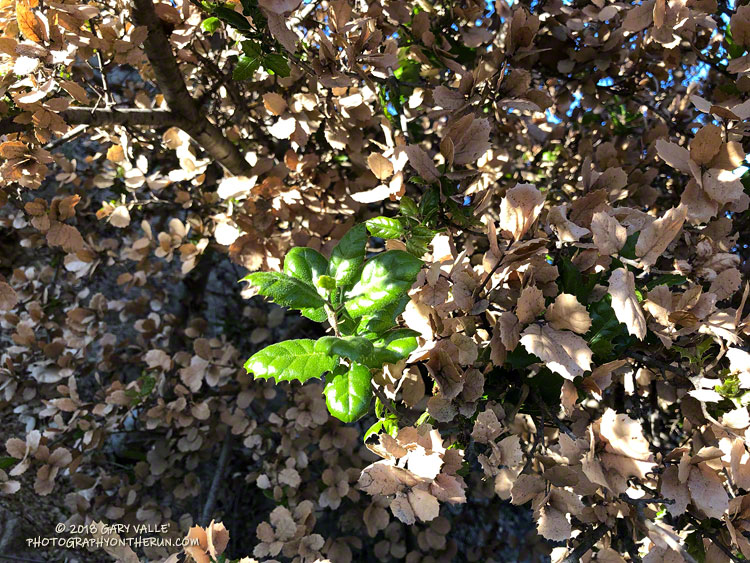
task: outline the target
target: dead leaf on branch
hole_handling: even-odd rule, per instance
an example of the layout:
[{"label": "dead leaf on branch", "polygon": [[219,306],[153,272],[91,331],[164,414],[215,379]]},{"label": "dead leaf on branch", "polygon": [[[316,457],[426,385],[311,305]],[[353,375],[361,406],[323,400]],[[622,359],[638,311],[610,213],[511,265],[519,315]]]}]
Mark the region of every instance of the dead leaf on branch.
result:
[{"label": "dead leaf on branch", "polygon": [[611,304],[617,318],[621,323],[625,324],[630,334],[635,336],[641,340],[645,338],[647,329],[645,317],[635,292],[635,281],[634,274],[625,268],[618,268],[611,273],[609,280],[609,287],[608,292],[612,299]]},{"label": "dead leaf on branch", "polygon": [[555,329],[545,324],[541,325],[535,324],[526,328],[523,332],[520,341],[529,352],[539,357],[551,371],[559,374],[564,378],[572,380],[591,369],[592,352],[585,340],[572,332]]},{"label": "dead leaf on branch", "polygon": [[45,27],[41,19],[34,12],[29,5],[27,0],[16,0],[16,19],[20,32],[28,39],[36,43],[41,43],[49,38]]},{"label": "dead leaf on branch", "polygon": [[613,217],[604,211],[596,212],[592,217],[591,228],[593,235],[593,240],[602,255],[611,255],[616,254],[622,249],[626,242],[627,236],[627,229],[620,224],[615,217]]},{"label": "dead leaf on branch", "polygon": [[720,128],[713,124],[708,124],[700,128],[690,143],[690,158],[699,165],[707,165],[719,151],[722,143],[722,132]]},{"label": "dead leaf on branch", "polygon": [[687,216],[687,208],[681,205],[668,211],[662,217],[654,221],[643,229],[640,234],[636,246],[636,254],[646,266],[653,266],[670,244],[680,232]]},{"label": "dead leaf on branch", "polygon": [[556,297],[555,301],[548,307],[544,317],[554,329],[561,330],[570,330],[579,334],[585,334],[589,330],[592,321],[588,312],[584,306],[580,303],[574,295],[563,293]]},{"label": "dead leaf on branch", "polygon": [[520,240],[529,229],[537,218],[544,204],[545,197],[533,184],[517,184],[516,186],[508,190],[501,203],[499,228],[510,234],[514,241]]}]

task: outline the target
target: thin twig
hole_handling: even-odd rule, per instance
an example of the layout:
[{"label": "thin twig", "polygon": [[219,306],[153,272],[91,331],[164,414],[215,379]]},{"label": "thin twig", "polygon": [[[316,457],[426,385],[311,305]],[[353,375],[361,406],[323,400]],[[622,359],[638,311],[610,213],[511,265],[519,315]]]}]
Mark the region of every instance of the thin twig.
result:
[{"label": "thin twig", "polygon": [[383,390],[375,385],[372,385],[373,392],[387,410],[393,415],[399,418],[399,413],[390,405],[390,401],[383,392]]},{"label": "thin twig", "polygon": [[537,426],[535,438],[531,450],[529,451],[528,458],[521,472],[522,473],[526,473],[527,470],[531,468],[535,453],[540,444],[543,440],[544,434],[544,410],[542,410],[540,416],[540,421],[534,421]]},{"label": "thin twig", "polygon": [[741,559],[733,554],[731,550],[722,542],[718,538],[713,532],[703,529],[701,521],[691,514],[687,514],[688,518],[695,527],[697,532],[710,540],[726,555],[733,561],[736,563],[747,561],[745,559]]},{"label": "thin twig", "polygon": [[88,127],[88,125],[82,124],[75,127],[60,137],[47,143],[44,147],[45,150],[50,151],[62,144],[67,142],[71,140],[84,132]]},{"label": "thin twig", "polygon": [[502,264],[504,256],[499,258],[496,263],[491,270],[484,279],[480,285],[474,290],[473,295],[474,300],[478,296],[485,287],[492,277]]},{"label": "thin twig", "polygon": [[[114,98],[110,93],[107,79],[102,56],[100,49],[94,49],[99,67],[104,95],[105,107],[108,107],[114,103]],[[88,24],[91,31],[94,36],[97,36],[97,31],[93,21],[89,20]]]},{"label": "thin twig", "polygon": [[675,501],[671,499],[661,498],[641,498],[637,499],[630,497],[625,493],[621,493],[618,497],[625,502],[635,507],[637,514],[640,519],[645,520],[646,518],[644,511],[644,507],[649,504],[665,504],[670,505],[675,503]]},{"label": "thin twig", "polygon": [[493,267],[484,279],[481,284],[478,288],[474,290],[473,294],[473,300],[477,297],[489,282],[494,274],[500,267],[503,263],[505,258],[516,240],[514,238],[503,251],[503,255]]},{"label": "thin twig", "polygon": [[726,555],[735,563],[744,563],[748,560],[744,559],[741,559],[734,554],[724,543],[720,541],[716,535],[709,531],[704,530],[700,529],[699,533],[706,536],[710,540]]},{"label": "thin twig", "polygon": [[689,378],[689,374],[682,368],[676,367],[657,359],[642,353],[634,351],[626,351],[625,355],[642,363],[656,367],[663,371],[666,370]]},{"label": "thin twig", "polygon": [[551,412],[546,404],[536,392],[531,392],[531,398],[539,407],[542,412],[544,412],[547,417],[555,423],[559,430],[569,436],[574,441],[578,438],[565,423],[559,419],[556,415]]},{"label": "thin twig", "polygon": [[583,535],[579,544],[561,563],[578,563],[583,555],[585,555],[610,529],[603,523],[595,528],[592,528]]},{"label": "thin twig", "polygon": [[218,462],[202,513],[201,518],[201,522],[206,527],[210,522],[209,518],[211,517],[215,503],[220,483],[231,452],[231,444],[232,438],[231,429],[227,428],[226,433],[220,454]]}]

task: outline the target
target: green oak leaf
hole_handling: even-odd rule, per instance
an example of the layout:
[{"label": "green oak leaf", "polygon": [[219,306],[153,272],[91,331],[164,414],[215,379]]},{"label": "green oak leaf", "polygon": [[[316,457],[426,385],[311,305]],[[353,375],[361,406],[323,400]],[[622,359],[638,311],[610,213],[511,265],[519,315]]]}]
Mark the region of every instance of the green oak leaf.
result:
[{"label": "green oak leaf", "polygon": [[214,14],[232,26],[240,30],[250,30],[251,26],[248,20],[240,14],[229,8],[222,6],[218,6],[214,8]]},{"label": "green oak leaf", "polygon": [[366,251],[366,245],[368,236],[365,224],[359,224],[349,230],[334,248],[331,255],[328,274],[335,279],[339,287],[346,287],[355,281],[359,275],[363,264]]},{"label": "green oak leaf", "polygon": [[328,269],[328,260],[320,253],[312,248],[304,247],[293,247],[287,254],[284,261],[283,271],[288,275],[310,284],[315,285],[319,277],[325,275]]},{"label": "green oak leaf", "polygon": [[21,460],[13,457],[0,457],[0,470],[4,470],[14,465]]},{"label": "green oak leaf", "polygon": [[272,72],[272,73],[284,78],[290,76],[290,68],[287,59],[283,54],[277,53],[271,53],[263,57],[262,63],[265,69]]},{"label": "green oak leaf", "polygon": [[387,239],[400,239],[405,233],[405,229],[401,222],[397,219],[380,216],[366,221],[366,226],[372,236]]},{"label": "green oak leaf", "polygon": [[360,279],[345,295],[345,306],[348,313],[353,317],[360,317],[373,314],[380,309],[386,307],[399,300],[408,292],[423,264],[421,260],[406,252],[399,250],[390,250],[377,255],[368,260],[363,267]]},{"label": "green oak leaf", "polygon": [[311,339],[298,339],[285,341],[270,345],[256,353],[247,360],[244,366],[248,373],[253,373],[256,379],[264,379],[273,378],[276,382],[297,380],[303,383],[312,378],[319,378],[336,368],[339,362],[339,357],[315,350],[315,341]]},{"label": "green oak leaf", "polygon": [[330,414],[343,422],[348,423],[356,421],[368,412],[372,396],[370,371],[365,365],[353,362],[349,370],[343,373],[334,375],[326,385],[324,391],[326,399],[326,404]]},{"label": "green oak leaf", "polygon": [[239,58],[232,74],[232,79],[240,81],[247,80],[253,77],[256,70],[260,67],[260,63],[259,59],[242,55]]},{"label": "green oak leaf", "polygon": [[201,28],[207,33],[212,34],[220,28],[221,24],[221,20],[216,17],[210,17],[205,19],[201,23]]},{"label": "green oak leaf", "polygon": [[258,287],[258,293],[270,298],[276,303],[283,306],[302,310],[310,308],[315,309],[324,307],[325,301],[312,285],[299,279],[280,272],[257,272],[248,275],[241,281],[247,281],[252,285]]},{"label": "green oak leaf", "polygon": [[673,286],[677,285],[681,285],[687,281],[687,278],[683,276],[674,274],[665,274],[649,281],[645,286],[648,291],[652,290],[656,287],[662,285]]},{"label": "green oak leaf", "polygon": [[403,196],[399,202],[399,209],[402,214],[408,217],[415,217],[419,214],[419,210],[414,200],[407,196]]},{"label": "green oak leaf", "polygon": [[401,298],[389,305],[376,311],[371,315],[365,315],[359,320],[359,324],[357,328],[357,333],[367,337],[373,339],[393,327],[396,323],[396,319],[404,310],[410,299],[409,294],[404,294]]},{"label": "green oak leaf", "polygon": [[[246,40],[241,42],[241,46],[244,54],[240,56],[237,63],[234,68],[232,78],[235,80],[247,80],[253,77],[254,73],[260,67],[262,60],[262,56],[261,45],[253,41]],[[240,17],[239,14],[234,13]]]},{"label": "green oak leaf", "polygon": [[335,336],[325,336],[318,339],[314,348],[316,352],[325,353],[325,354],[342,356],[356,362],[364,363],[366,359],[373,353],[373,344],[365,338],[358,336],[337,337]]},{"label": "green oak leaf", "polygon": [[407,357],[416,349],[418,345],[416,337],[420,334],[413,330],[405,328],[400,328],[388,332],[378,339],[372,342],[374,350],[367,363],[372,367],[380,367],[386,363],[395,363]]},{"label": "green oak leaf", "polygon": [[[318,282],[321,277],[326,277],[325,275],[328,269],[328,260],[316,250],[305,247],[294,247],[287,254],[284,261],[283,272],[288,275],[301,281],[314,286],[319,295],[325,298],[327,293],[324,289],[318,286]],[[324,307],[320,306],[315,308],[305,308],[301,310],[302,314],[314,321],[319,322],[324,322],[327,318]]]}]

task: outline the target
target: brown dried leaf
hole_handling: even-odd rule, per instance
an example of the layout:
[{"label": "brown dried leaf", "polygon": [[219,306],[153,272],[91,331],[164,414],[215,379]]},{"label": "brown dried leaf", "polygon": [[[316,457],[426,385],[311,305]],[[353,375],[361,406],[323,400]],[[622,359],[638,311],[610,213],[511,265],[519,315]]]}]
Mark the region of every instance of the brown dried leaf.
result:
[{"label": "brown dried leaf", "polygon": [[580,334],[585,334],[589,329],[591,325],[591,318],[585,307],[580,303],[574,295],[564,293],[557,296],[555,300],[548,308],[545,314],[545,318],[554,329],[561,330],[571,330]]},{"label": "brown dried leaf", "polygon": [[608,442],[608,450],[629,458],[637,460],[647,460],[652,458],[648,442],[644,436],[642,428],[639,422],[630,418],[625,414],[617,414],[613,409],[607,409],[601,419],[600,426],[600,437]]},{"label": "brown dried leaf", "polygon": [[653,21],[653,16],[654,0],[648,0],[633,7],[626,13],[622,27],[626,31],[636,33],[651,25]]},{"label": "brown dried leaf", "polygon": [[472,432],[472,438],[479,443],[488,443],[494,441],[503,432],[503,425],[498,421],[496,413],[490,409],[486,409],[477,415]]},{"label": "brown dried leaf", "polygon": [[610,274],[608,292],[612,298],[611,304],[617,318],[621,323],[625,324],[630,334],[635,336],[641,340],[645,338],[647,330],[645,316],[635,293],[635,281],[634,274],[625,268],[618,268]]},{"label": "brown dried leaf", "polygon": [[206,529],[207,541],[207,551],[211,557],[215,559],[224,552],[229,541],[229,533],[223,523],[219,522],[218,523],[212,520],[210,524]]},{"label": "brown dried leaf", "polygon": [[259,0],[259,6],[275,14],[283,15],[296,9],[300,4],[300,0]]},{"label": "brown dried leaf", "polygon": [[92,536],[95,540],[100,540],[103,550],[117,561],[124,563],[140,563],[139,557],[132,549],[126,541],[122,540],[120,536],[117,532],[113,531],[113,527],[103,522],[94,522],[95,526]]},{"label": "brown dried leaf", "polygon": [[378,153],[372,153],[367,160],[369,168],[378,179],[382,181],[388,179],[393,175],[394,169],[393,165],[390,160]]},{"label": "brown dried leaf", "polygon": [[18,24],[19,31],[28,39],[36,43],[40,43],[47,38],[47,34],[41,19],[37,16],[29,6],[28,0],[16,0],[16,20]]},{"label": "brown dried leaf", "polygon": [[28,149],[25,143],[18,141],[7,141],[0,144],[0,157],[7,159],[23,158],[27,153]]},{"label": "brown dried leaf", "polygon": [[724,514],[729,508],[729,497],[723,485],[722,479],[716,472],[705,463],[699,463],[691,468],[687,483],[693,503],[710,518],[714,518],[721,519]]},{"label": "brown dried leaf", "polygon": [[475,120],[473,114],[469,114],[457,122],[455,127],[450,127],[447,133],[453,142],[453,161],[455,165],[463,165],[476,162],[490,147],[489,137],[491,129],[489,120],[485,118]]},{"label": "brown dried leaf", "polygon": [[107,151],[106,158],[112,162],[116,163],[121,162],[125,159],[125,155],[124,150],[122,146],[118,144],[114,144],[109,147]]},{"label": "brown dried leaf", "polygon": [[63,248],[67,252],[76,252],[83,249],[84,243],[82,236],[76,228],[70,225],[54,221],[51,225],[46,235],[47,241],[51,246],[58,246]]},{"label": "brown dried leaf", "polygon": [[717,275],[717,276],[712,282],[709,291],[711,293],[715,293],[717,301],[721,301],[730,297],[739,290],[742,280],[741,274],[737,268],[728,268]]},{"label": "brown dried leaf", "polygon": [[546,325],[531,325],[524,330],[521,341],[527,351],[539,357],[551,371],[559,374],[565,378],[572,380],[576,377],[591,369],[592,352],[585,340],[571,332],[558,330]]},{"label": "brown dried leaf", "polygon": [[742,197],[744,190],[742,183],[739,176],[731,171],[716,169],[709,169],[703,176],[703,186],[707,196],[721,205],[737,201]]},{"label": "brown dried leaf", "polygon": [[642,230],[636,244],[636,255],[641,258],[643,263],[648,266],[655,264],[658,259],[664,252],[674,239],[680,232],[687,216],[687,208],[681,205],[668,211],[661,218],[656,220]]},{"label": "brown dried leaf", "polygon": [[417,145],[409,145],[404,148],[409,160],[409,163],[418,173],[423,179],[430,183],[436,182],[440,178],[440,173],[434,163],[433,159],[425,152],[423,148]]},{"label": "brown dried leaf", "polygon": [[529,474],[520,474],[512,487],[512,497],[511,502],[515,505],[521,505],[533,499],[539,495],[544,493],[545,489],[545,481],[539,475]]},{"label": "brown dried leaf", "polygon": [[120,228],[124,228],[130,225],[131,219],[130,213],[126,206],[120,205],[113,210],[109,217],[109,222],[115,227]]},{"label": "brown dried leaf", "polygon": [[83,105],[87,105],[91,102],[84,88],[77,83],[70,80],[60,81],[60,86],[78,102]]},{"label": "brown dried leaf", "polygon": [[680,203],[688,208],[688,218],[692,221],[700,223],[708,221],[715,216],[718,212],[719,207],[716,201],[712,200],[703,189],[701,189],[695,179],[691,179],[686,185],[681,197]]},{"label": "brown dried leaf", "polygon": [[708,168],[714,168],[726,170],[733,170],[742,165],[746,156],[741,144],[735,141],[721,142],[721,146],[715,157],[707,165]]},{"label": "brown dried leaf", "polygon": [[406,494],[399,492],[391,502],[390,507],[395,517],[399,519],[402,522],[408,525],[412,525],[416,523],[416,518],[412,507]]},{"label": "brown dried leaf", "polygon": [[679,480],[677,466],[671,465],[667,467],[662,476],[661,485],[661,493],[663,497],[676,501],[670,505],[666,505],[667,510],[672,516],[676,517],[684,513],[690,501],[690,494],[687,486]]},{"label": "brown dried leaf", "polygon": [[408,499],[415,515],[420,521],[430,521],[436,518],[439,514],[439,502],[433,495],[428,492],[421,489],[412,489],[408,494]]},{"label": "brown dried leaf", "polygon": [[288,106],[286,100],[280,95],[274,92],[270,92],[263,95],[263,103],[265,108],[272,114],[276,116],[282,115],[286,110]]},{"label": "brown dried leaf", "polygon": [[688,150],[676,144],[662,139],[656,140],[656,147],[659,157],[672,167],[684,173],[690,173],[690,154]]},{"label": "brown dried leaf", "polygon": [[551,505],[547,505],[540,508],[537,525],[537,532],[550,541],[564,541],[569,539],[572,529],[569,519],[569,516]]},{"label": "brown dried leaf", "polygon": [[544,204],[545,197],[533,184],[517,184],[516,186],[508,190],[501,203],[499,226],[501,230],[510,234],[515,241],[520,240],[530,228],[540,213]]},{"label": "brown dried leaf", "polygon": [[10,285],[4,281],[0,281],[0,311],[10,311],[18,304],[18,296]]},{"label": "brown dried leaf", "polygon": [[522,290],[517,303],[516,313],[519,323],[525,325],[530,323],[540,314],[544,311],[545,307],[544,295],[541,290],[534,286],[527,286]]},{"label": "brown dried leaf", "polygon": [[720,149],[722,142],[722,132],[720,128],[713,124],[707,124],[700,129],[690,143],[690,157],[693,161],[702,166],[707,164],[716,156]]},{"label": "brown dried leaf", "polygon": [[602,255],[606,256],[616,254],[621,250],[625,243],[627,238],[627,229],[621,225],[616,218],[603,211],[599,211],[592,216],[591,229],[593,236],[593,240]]}]

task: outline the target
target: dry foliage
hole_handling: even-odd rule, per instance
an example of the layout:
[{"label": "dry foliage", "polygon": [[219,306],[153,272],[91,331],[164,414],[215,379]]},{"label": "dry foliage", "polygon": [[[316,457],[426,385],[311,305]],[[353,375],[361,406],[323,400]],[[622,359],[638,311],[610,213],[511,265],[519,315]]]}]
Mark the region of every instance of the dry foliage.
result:
[{"label": "dry foliage", "polygon": [[[750,559],[750,316],[747,124],[750,113],[750,7],[717,0],[463,2],[244,0],[238,3],[3,0],[0,7],[0,401],[4,448],[0,461],[0,504],[31,496],[53,501],[67,523],[170,524],[170,537],[198,540],[182,552],[154,546],[96,554],[121,560],[264,561],[499,561],[503,560],[724,562]],[[369,242],[368,255],[403,250],[425,262],[396,322],[420,334],[408,357],[370,372],[376,404],[360,422],[347,425],[329,417],[320,381],[276,386],[242,370],[246,358],[270,343],[324,334],[310,320],[266,302],[236,281],[248,272],[279,272],[291,247],[310,247],[327,257],[349,229],[379,215],[390,218]],[[533,519],[535,534],[497,521],[513,505]]]}]

